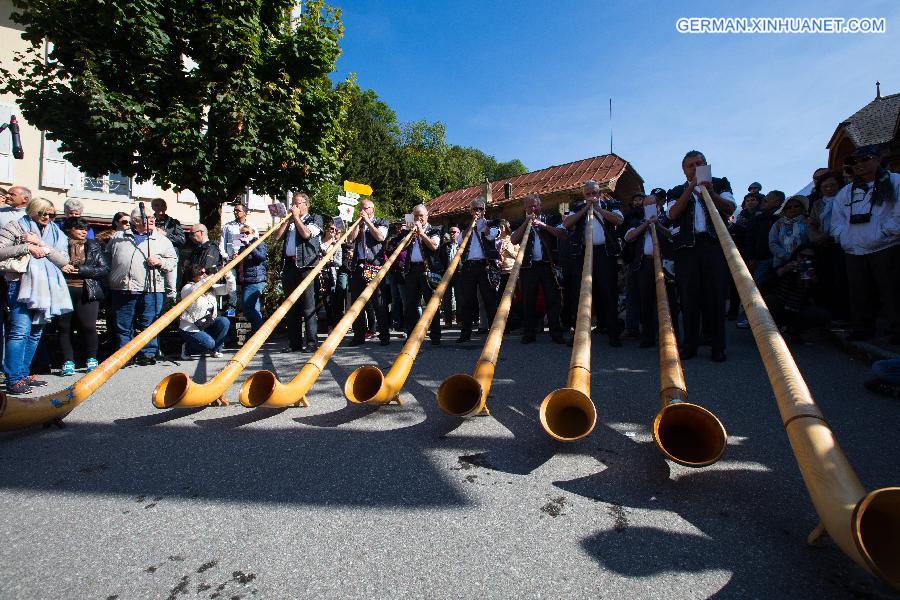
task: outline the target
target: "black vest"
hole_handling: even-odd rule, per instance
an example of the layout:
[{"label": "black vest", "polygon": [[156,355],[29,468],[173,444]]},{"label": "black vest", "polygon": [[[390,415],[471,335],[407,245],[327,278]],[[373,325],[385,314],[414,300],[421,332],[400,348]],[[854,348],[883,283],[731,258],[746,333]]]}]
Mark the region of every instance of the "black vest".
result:
[{"label": "black vest", "polygon": [[499,259],[499,255],[494,240],[486,239],[490,229],[486,220],[485,225],[484,232],[480,233],[475,229],[472,234],[469,242],[463,252],[462,262],[468,260],[470,250],[476,241],[480,244],[482,251],[485,260],[493,261]]},{"label": "black vest", "polygon": [[[361,222],[359,226],[359,231],[356,238],[352,241],[353,251],[353,266],[366,262],[381,265],[385,262],[386,257],[384,251],[385,242],[376,240],[367,229],[365,222]],[[380,218],[372,219],[372,226],[388,228],[388,222],[384,219]],[[362,236],[365,240],[365,257],[358,252]]]},{"label": "black vest", "polygon": [[[695,242],[694,221],[695,207],[698,203],[703,211],[706,219],[708,234],[717,240],[717,235],[705,203],[701,198],[693,199],[697,196],[693,192],[685,210],[679,218],[672,220],[674,227],[679,229],[674,235],[673,245],[675,250],[694,246]],[[716,193],[733,192],[727,178],[718,178],[712,177],[713,188]],[[685,183],[670,189],[667,193],[667,201],[676,201],[684,191]]]},{"label": "black vest", "polygon": [[[533,262],[534,239],[539,235],[542,245],[542,260],[551,263],[556,264],[557,260],[554,255],[558,250],[555,237],[547,232],[542,228],[532,227],[531,235],[529,235],[523,260],[522,268],[528,268],[532,266]],[[546,223],[547,219],[546,215],[542,213],[539,217],[540,221]],[[515,227],[518,228],[520,224]]]},{"label": "black vest", "polygon": [[[622,248],[616,231],[616,227],[604,219],[602,225],[604,231],[605,239],[604,245],[608,256],[620,256]],[[577,221],[571,233],[571,241],[573,252],[578,252],[578,256],[583,256],[585,242],[584,238],[585,232],[585,220],[591,213],[585,213],[582,218]],[[579,211],[585,206],[585,202],[581,201],[572,205],[570,212],[574,213]],[[605,203],[602,207],[607,210]]]},{"label": "black vest", "polygon": [[[320,260],[321,245],[320,234],[311,236],[305,240],[301,238],[298,228],[294,227],[294,236],[296,247],[295,265],[299,268],[313,267]],[[314,225],[319,229],[320,233],[323,228],[323,221],[322,217],[316,214],[308,213],[300,219],[302,223],[307,226]]]},{"label": "black vest", "polygon": [[[424,264],[429,271],[436,272],[443,272],[447,266],[441,264],[440,255],[440,240],[441,228],[428,225],[425,231],[427,237],[433,237],[437,236],[439,240],[437,248],[433,251],[422,243],[418,244],[422,255]],[[407,245],[405,259],[403,265],[403,274],[408,273],[412,263],[412,256],[414,245],[417,243],[414,235],[409,245]],[[401,232],[401,238],[408,232]]]}]

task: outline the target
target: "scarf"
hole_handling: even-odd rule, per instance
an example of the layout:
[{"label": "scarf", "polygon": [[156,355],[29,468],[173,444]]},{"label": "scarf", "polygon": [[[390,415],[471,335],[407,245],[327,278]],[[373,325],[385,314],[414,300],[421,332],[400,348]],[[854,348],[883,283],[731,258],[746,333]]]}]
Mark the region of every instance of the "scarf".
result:
[{"label": "scarf", "polygon": [[[895,196],[893,185],[891,185],[890,174],[886,169],[879,169],[875,176],[874,187],[871,198],[871,206],[875,206],[879,205],[883,202],[893,202],[897,200]],[[851,198],[853,189],[858,189],[867,190],[867,186],[865,182],[858,178],[854,178],[851,190]]]},{"label": "scarf", "polygon": [[807,237],[805,223],[805,218],[802,214],[794,219],[781,218],[780,237],[787,256],[793,255],[797,248],[803,243]]},{"label": "scarf", "polygon": [[69,239],[68,244],[68,254],[70,258],[70,263],[74,266],[79,266],[85,263],[86,258],[85,255],[85,242],[82,240]]},{"label": "scarf", "polygon": [[[32,256],[28,262],[28,266],[20,281],[18,300],[30,310],[33,324],[43,324],[55,317],[72,311],[73,307],[67,284],[60,269],[46,257],[38,259]],[[30,231],[40,236],[43,242],[53,250],[64,254],[68,252],[67,239],[56,225],[50,221],[42,233],[39,226],[27,216],[20,218],[19,223],[24,231]]]}]

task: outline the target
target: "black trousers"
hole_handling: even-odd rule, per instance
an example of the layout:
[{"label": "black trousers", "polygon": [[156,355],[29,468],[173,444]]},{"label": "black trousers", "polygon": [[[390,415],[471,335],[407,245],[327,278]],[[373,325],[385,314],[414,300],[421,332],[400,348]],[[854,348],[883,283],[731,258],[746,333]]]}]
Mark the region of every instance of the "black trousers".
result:
[{"label": "black trousers", "polygon": [[[419,312],[420,300],[426,304],[431,299],[433,292],[427,281],[426,271],[423,263],[412,263],[409,268],[409,272],[405,274],[404,295],[403,303],[404,307],[404,331],[409,335],[415,327],[420,317]],[[429,330],[429,339],[436,340],[441,340],[441,329],[440,316],[436,313],[431,322]]]},{"label": "black trousers", "polygon": [[[312,282],[285,316],[290,348],[297,350],[304,344],[315,344],[317,340],[317,330],[318,318],[316,312],[316,283]],[[282,274],[282,283],[285,296],[289,295],[310,272],[313,267],[298,268],[290,257],[287,256]]]},{"label": "black trousers", "polygon": [[683,321],[683,346],[685,351],[696,352],[700,342],[701,314],[704,330],[712,337],[712,352],[726,349],[725,322],[729,275],[724,255],[718,241],[707,234],[696,234],[695,246],[678,250],[675,254],[675,276],[680,298]]},{"label": "black trousers", "polygon": [[[372,308],[375,315],[379,337],[382,341],[390,339],[390,321],[388,316],[386,303],[382,293],[383,281],[375,290],[367,304],[367,308]],[[352,272],[350,280],[350,294],[351,302],[356,300],[362,293],[368,283],[362,275],[362,265],[358,265]],[[353,340],[358,341],[364,341],[367,328],[367,319],[366,310],[362,310],[354,321],[353,326]]]},{"label": "black trousers", "polygon": [[98,334],[96,329],[99,307],[99,301],[84,302],[83,297],[83,287],[68,287],[73,305],[73,311],[59,316],[54,319],[58,329],[58,340],[64,361],[74,361],[74,349],[72,343],[73,320],[76,324],[85,358],[98,358]]},{"label": "black trousers", "polygon": [[891,334],[900,336],[900,244],[895,246],[864,255],[845,254],[846,267],[850,293],[851,324],[854,331],[865,332],[875,332],[879,300],[889,321]]},{"label": "black trousers", "polygon": [[525,335],[533,335],[543,328],[542,324],[538,323],[537,300],[538,286],[543,290],[544,300],[550,333],[561,332],[560,316],[561,308],[560,289],[553,275],[550,263],[546,262],[534,262],[531,267],[520,269],[520,281],[523,297],[523,327]]},{"label": "black trousers", "polygon": [[[605,324],[609,337],[614,338],[619,337],[618,310],[618,263],[616,257],[607,255],[604,245],[594,245],[592,260],[592,312],[597,315],[598,324]],[[574,308],[577,315],[577,300],[584,260],[582,253],[575,262],[576,284],[575,292],[576,292]],[[573,314],[571,322],[575,323],[575,314]]]},{"label": "black trousers", "polygon": [[467,261],[461,265],[460,271],[456,275],[459,281],[457,298],[459,321],[462,335],[471,334],[473,324],[476,320],[478,315],[478,291],[480,290],[490,321],[493,322],[497,307],[497,292],[491,284],[488,277],[486,261]]},{"label": "black trousers", "polygon": [[655,343],[658,336],[658,318],[655,279],[655,269],[652,256],[644,255],[642,259],[640,270],[632,272],[631,277],[635,279],[639,290],[640,304],[640,336],[642,342]]}]

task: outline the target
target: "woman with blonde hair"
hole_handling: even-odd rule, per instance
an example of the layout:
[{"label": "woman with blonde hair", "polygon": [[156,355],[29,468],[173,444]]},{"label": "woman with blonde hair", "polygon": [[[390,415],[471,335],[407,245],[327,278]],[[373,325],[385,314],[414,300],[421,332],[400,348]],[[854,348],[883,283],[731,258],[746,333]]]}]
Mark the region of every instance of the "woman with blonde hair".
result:
[{"label": "woman with blonde hair", "polygon": [[69,263],[68,239],[53,221],[56,212],[52,203],[44,198],[34,198],[27,204],[25,216],[10,222],[0,230],[0,261],[4,262],[8,304],[10,312],[10,324],[6,335],[5,358],[3,364],[8,392],[14,394],[29,394],[34,386],[47,385],[30,374],[30,366],[45,326],[53,318],[71,312],[74,307],[61,268]]}]

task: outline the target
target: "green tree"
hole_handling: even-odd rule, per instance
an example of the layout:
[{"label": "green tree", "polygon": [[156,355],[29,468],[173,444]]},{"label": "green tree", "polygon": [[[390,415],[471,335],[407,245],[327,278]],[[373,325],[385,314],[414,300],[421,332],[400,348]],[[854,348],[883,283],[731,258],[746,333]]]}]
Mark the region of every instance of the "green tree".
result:
[{"label": "green tree", "polygon": [[[19,10],[12,19],[25,26],[24,38],[31,42],[31,50],[17,56],[18,70],[4,73],[4,91],[17,95],[24,117],[58,141],[66,158],[91,176],[119,172],[177,190],[191,189],[199,200],[201,221],[210,226],[218,222],[220,204],[238,199],[247,188],[277,196],[289,189],[313,188],[337,177],[341,141],[340,124],[346,113],[346,97],[335,90],[329,78],[340,52],[338,42],[342,32],[339,12],[316,0],[304,2],[302,18],[292,20],[291,12],[296,0],[239,0],[228,2],[179,2],[172,0],[13,0]],[[46,62],[43,55],[44,39],[53,43]]]}]

